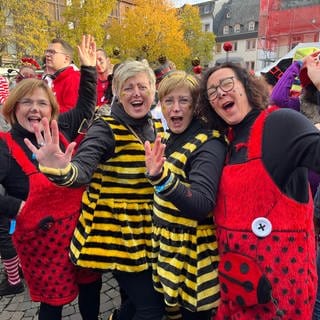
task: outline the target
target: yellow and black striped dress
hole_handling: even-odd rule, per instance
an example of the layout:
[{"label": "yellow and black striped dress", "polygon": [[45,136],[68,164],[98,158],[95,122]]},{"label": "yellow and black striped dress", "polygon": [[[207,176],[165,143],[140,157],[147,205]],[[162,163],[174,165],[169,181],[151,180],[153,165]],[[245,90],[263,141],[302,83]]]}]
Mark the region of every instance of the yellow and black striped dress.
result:
[{"label": "yellow and black striped dress", "polygon": [[[219,260],[215,227],[213,222],[212,213],[208,213],[208,218],[200,222],[187,217],[181,212],[160,193],[155,193],[154,201],[153,234],[152,242],[153,248],[153,278],[155,289],[164,294],[166,304],[173,307],[180,306],[194,312],[209,310],[218,306],[219,298],[219,289],[217,267]],[[171,172],[178,176],[180,182],[188,185],[185,168],[190,155],[209,139],[219,138],[220,134],[216,131],[212,132],[203,131],[185,143],[182,147],[171,154],[167,159],[165,164]]]},{"label": "yellow and black striped dress", "polygon": [[[110,116],[102,117],[107,122],[113,131],[115,142],[115,148],[114,155],[104,163],[99,164],[82,199],[82,211],[70,247],[70,253],[71,259],[76,265],[101,270],[117,270],[127,272],[138,272],[148,269],[151,265],[151,258],[152,246],[151,242],[152,224],[152,209],[154,189],[145,176],[145,152],[143,143],[133,132]],[[162,132],[163,130],[160,122],[154,121],[155,132]]]}]

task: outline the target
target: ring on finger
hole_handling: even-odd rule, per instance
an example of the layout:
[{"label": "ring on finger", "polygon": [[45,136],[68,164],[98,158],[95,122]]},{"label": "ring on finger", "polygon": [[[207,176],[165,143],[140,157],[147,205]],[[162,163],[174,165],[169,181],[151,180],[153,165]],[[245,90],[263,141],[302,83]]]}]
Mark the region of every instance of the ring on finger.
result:
[{"label": "ring on finger", "polygon": [[40,148],[44,146],[45,146],[45,142],[40,142],[38,145]]}]

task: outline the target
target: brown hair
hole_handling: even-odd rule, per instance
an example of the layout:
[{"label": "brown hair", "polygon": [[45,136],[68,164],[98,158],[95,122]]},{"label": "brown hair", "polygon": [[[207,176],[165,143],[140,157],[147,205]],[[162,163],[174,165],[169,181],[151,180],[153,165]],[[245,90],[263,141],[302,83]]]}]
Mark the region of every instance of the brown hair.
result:
[{"label": "brown hair", "polygon": [[161,81],[158,88],[158,94],[160,102],[163,98],[175,89],[181,87],[187,87],[191,94],[192,98],[192,106],[194,107],[198,98],[199,90],[199,84],[197,79],[193,75],[188,74],[184,71],[179,70],[175,70],[168,73]]},{"label": "brown hair", "polygon": [[239,66],[232,63],[224,63],[224,64],[217,66],[211,68],[206,71],[201,80],[200,85],[200,93],[198,103],[196,109],[196,113],[199,117],[205,121],[210,128],[224,131],[227,129],[228,125],[213,109],[208,99],[207,92],[207,85],[208,79],[212,74],[218,70],[225,68],[232,69],[235,74],[237,79],[243,84],[250,106],[254,109],[264,109],[268,106],[269,100],[269,96],[267,91],[261,80],[259,80],[256,76],[251,74],[245,69]]},{"label": "brown hair", "polygon": [[57,119],[59,112],[59,106],[55,97],[52,91],[49,87],[45,81],[37,79],[32,78],[28,78],[18,83],[10,93],[4,104],[2,111],[3,115],[8,122],[12,125],[17,122],[15,112],[16,114],[16,107],[18,102],[27,95],[31,94],[38,88],[43,89],[48,96],[49,101],[52,108],[51,119],[48,120]]}]

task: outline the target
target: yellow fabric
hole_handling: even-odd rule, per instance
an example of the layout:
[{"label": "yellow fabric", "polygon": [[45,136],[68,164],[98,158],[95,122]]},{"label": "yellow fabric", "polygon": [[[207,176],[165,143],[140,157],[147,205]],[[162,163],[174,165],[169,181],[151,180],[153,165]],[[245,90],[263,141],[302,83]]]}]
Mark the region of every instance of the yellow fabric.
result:
[{"label": "yellow fabric", "polygon": [[[154,219],[152,243],[154,253],[153,272],[153,278],[155,289],[163,294],[167,306],[172,307],[181,306],[193,312],[209,310],[218,306],[219,300],[219,290],[217,267],[219,260],[215,227],[213,222],[212,213],[208,213],[206,221],[200,223],[195,220],[182,215],[175,205],[165,199],[165,195],[155,193],[154,199]],[[220,137],[218,132],[204,132],[198,134],[169,156],[165,164],[168,169],[178,177],[181,183],[188,185],[185,169],[189,157],[205,142],[215,137]]]},{"label": "yellow fabric", "polygon": [[[85,193],[82,200],[82,211],[70,247],[71,259],[77,266],[106,270],[118,270],[128,272],[138,272],[148,269],[151,265],[151,258],[152,246],[151,242],[152,222],[153,187],[147,180],[145,176],[145,165],[144,146],[138,138],[123,125],[110,116],[101,118],[107,121],[113,132],[116,144],[114,156],[105,162],[99,164]],[[155,125],[157,133],[163,129],[159,121]]]},{"label": "yellow fabric", "polygon": [[71,168],[72,170],[71,163],[69,163],[66,168],[62,169],[54,168],[43,166],[39,164],[39,169],[42,173],[52,175],[61,176],[66,175],[70,172]]}]

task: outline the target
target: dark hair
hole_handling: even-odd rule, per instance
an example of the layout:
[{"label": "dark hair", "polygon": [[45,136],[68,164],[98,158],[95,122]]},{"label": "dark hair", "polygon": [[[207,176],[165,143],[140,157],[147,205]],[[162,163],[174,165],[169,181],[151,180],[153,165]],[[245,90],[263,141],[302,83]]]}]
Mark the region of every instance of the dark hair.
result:
[{"label": "dark hair", "polygon": [[71,61],[73,58],[73,49],[71,45],[69,43],[62,39],[56,38],[51,41],[52,44],[57,43],[61,44],[61,45],[63,48],[65,52],[70,58]]},{"label": "dark hair", "polygon": [[305,100],[307,102],[314,104],[319,104],[318,97],[318,90],[312,82],[309,84],[304,88],[302,90],[301,94],[302,94],[301,98]]},{"label": "dark hair", "polygon": [[216,71],[224,68],[228,68],[233,70],[235,74],[237,79],[243,84],[249,103],[252,108],[259,109],[265,109],[268,105],[269,98],[268,93],[265,86],[259,78],[254,75],[250,74],[247,70],[239,66],[229,62],[228,62],[221,65],[212,67],[206,71],[201,79],[200,86],[200,92],[199,99],[197,104],[196,111],[197,116],[204,120],[210,128],[219,130],[224,131],[227,129],[228,125],[213,109],[208,99],[207,92],[207,83],[210,76]]}]

